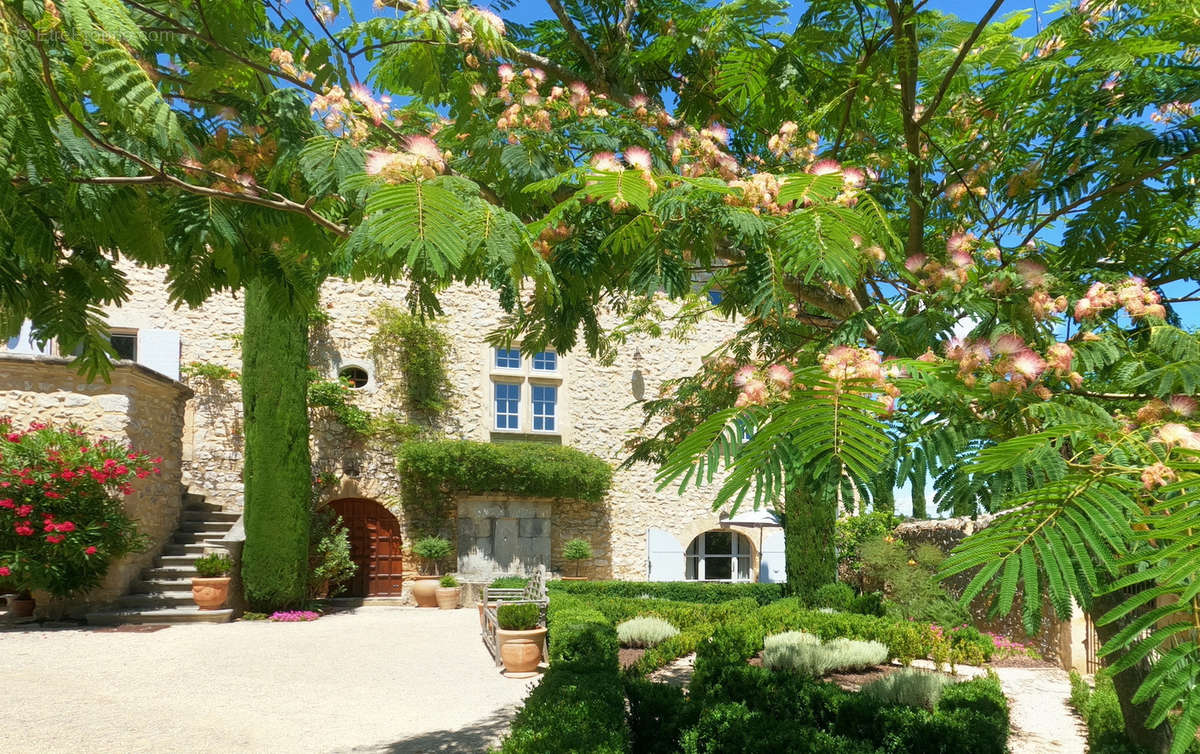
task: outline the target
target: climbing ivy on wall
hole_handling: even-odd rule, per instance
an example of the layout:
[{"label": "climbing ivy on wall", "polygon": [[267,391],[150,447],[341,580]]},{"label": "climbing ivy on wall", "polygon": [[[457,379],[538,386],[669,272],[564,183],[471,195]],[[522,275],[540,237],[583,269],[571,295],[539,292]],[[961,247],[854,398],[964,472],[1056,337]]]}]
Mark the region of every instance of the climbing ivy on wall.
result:
[{"label": "climbing ivy on wall", "polygon": [[403,396],[410,411],[439,414],[451,407],[451,389],[445,365],[450,352],[450,341],[431,321],[388,305],[381,305],[371,313],[379,326],[372,338],[373,355],[381,368],[394,367],[403,376]]},{"label": "climbing ivy on wall", "polygon": [[448,518],[448,508],[455,494],[503,493],[517,496],[578,499],[593,502],[601,502],[611,487],[612,467],[600,458],[572,448],[533,442],[496,444],[459,440],[402,443],[397,450],[397,466],[402,478],[404,506],[416,528],[435,532]]}]

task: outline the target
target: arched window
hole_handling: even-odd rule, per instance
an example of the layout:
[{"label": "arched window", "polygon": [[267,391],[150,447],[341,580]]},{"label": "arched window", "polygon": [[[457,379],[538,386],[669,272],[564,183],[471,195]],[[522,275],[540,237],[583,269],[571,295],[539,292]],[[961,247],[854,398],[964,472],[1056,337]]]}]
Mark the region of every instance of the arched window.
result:
[{"label": "arched window", "polygon": [[338,372],[339,378],[347,381],[352,389],[361,389],[367,387],[370,381],[370,375],[368,371],[360,366],[351,364],[343,367]]},{"label": "arched window", "polygon": [[751,581],[751,545],[748,539],[739,533],[728,530],[713,530],[702,533],[693,540],[686,550],[686,561],[685,578],[689,580],[712,581]]}]

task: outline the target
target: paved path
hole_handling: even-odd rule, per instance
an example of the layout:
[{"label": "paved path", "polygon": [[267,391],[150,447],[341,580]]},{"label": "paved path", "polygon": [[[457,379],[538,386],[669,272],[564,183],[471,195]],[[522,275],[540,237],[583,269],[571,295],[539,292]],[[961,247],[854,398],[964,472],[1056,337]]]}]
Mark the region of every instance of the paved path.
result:
[{"label": "paved path", "polygon": [[1084,754],[1086,750],[1086,730],[1081,720],[1069,704],[1070,686],[1067,672],[1058,668],[1000,668],[994,669],[1010,702],[1010,736],[1009,743],[1011,754]]},{"label": "paved path", "polygon": [[535,681],[503,678],[479,639],[477,611],[371,607],[303,623],[242,622],[210,625],[180,625],[149,633],[119,633],[80,629],[36,630],[11,628],[0,631],[0,687],[3,691],[0,753],[98,752],[481,752],[494,743]]}]

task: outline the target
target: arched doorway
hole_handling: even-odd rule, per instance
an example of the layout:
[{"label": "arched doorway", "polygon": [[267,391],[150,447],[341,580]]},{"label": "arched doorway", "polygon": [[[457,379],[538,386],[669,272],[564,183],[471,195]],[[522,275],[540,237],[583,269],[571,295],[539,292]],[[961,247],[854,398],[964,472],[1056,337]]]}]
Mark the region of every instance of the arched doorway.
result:
[{"label": "arched doorway", "polygon": [[348,529],[351,549],[351,557],[358,566],[355,576],[345,584],[341,595],[356,597],[381,596],[400,596],[402,585],[402,545],[399,522],[389,510],[374,500],[359,498],[345,498],[329,502],[330,506],[342,519]]}]

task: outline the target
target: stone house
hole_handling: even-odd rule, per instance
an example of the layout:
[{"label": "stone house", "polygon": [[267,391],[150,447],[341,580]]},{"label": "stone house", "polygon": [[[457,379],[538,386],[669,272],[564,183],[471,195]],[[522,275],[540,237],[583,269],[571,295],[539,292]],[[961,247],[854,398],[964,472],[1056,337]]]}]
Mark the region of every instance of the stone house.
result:
[{"label": "stone house", "polygon": [[[590,541],[595,557],[583,563],[582,574],[596,579],[774,581],[783,579],[783,542],[780,528],[726,524],[712,507],[713,487],[678,494],[674,488],[659,490],[652,466],[615,470],[611,491],[602,503],[480,495],[458,498],[441,532],[458,539],[459,571],[470,577],[526,570],[543,561],[552,571],[563,571],[562,545],[578,536]],[[612,364],[603,363],[582,352],[529,354],[489,347],[484,336],[499,325],[503,313],[492,290],[455,285],[439,296],[446,313],[435,323],[450,339],[451,407],[438,420],[443,436],[485,442],[528,440],[560,444],[586,451],[615,467],[624,459],[624,444],[643,421],[638,399],[655,396],[663,381],[695,372],[702,358],[735,331],[735,323],[714,318],[701,322],[686,340],[632,335]],[[222,293],[195,310],[170,306],[161,271],[130,267],[131,301],[106,313],[115,350],[129,363],[131,402],[151,383],[180,397],[180,421],[164,420],[160,433],[137,438],[134,444],[178,462],[178,483],[230,513],[242,510],[242,432],[238,383],[188,376],[188,364],[203,363],[240,371],[241,299]],[[371,575],[351,585],[357,596],[401,595],[419,565],[408,551],[417,532],[404,511],[393,443],[355,433],[317,412],[311,439],[315,469],[331,483],[321,494],[349,525],[355,556]],[[311,361],[321,375],[351,380],[354,404],[371,413],[403,412],[396,385],[399,378],[374,356],[370,339],[377,328],[373,312],[382,304],[406,308],[404,286],[332,280],[321,290],[328,321],[313,329]],[[12,379],[0,395],[0,412],[45,419],[37,407],[68,392],[87,394],[107,389],[86,384],[67,391],[55,345],[31,343],[26,330],[7,344],[10,357],[0,356],[0,374]],[[23,372],[55,369],[55,379],[7,374],[17,359]],[[177,493],[160,491],[163,516],[178,510]],[[52,417],[92,423],[90,413],[72,414],[68,403]],[[22,393],[51,395],[27,399]]]}]

